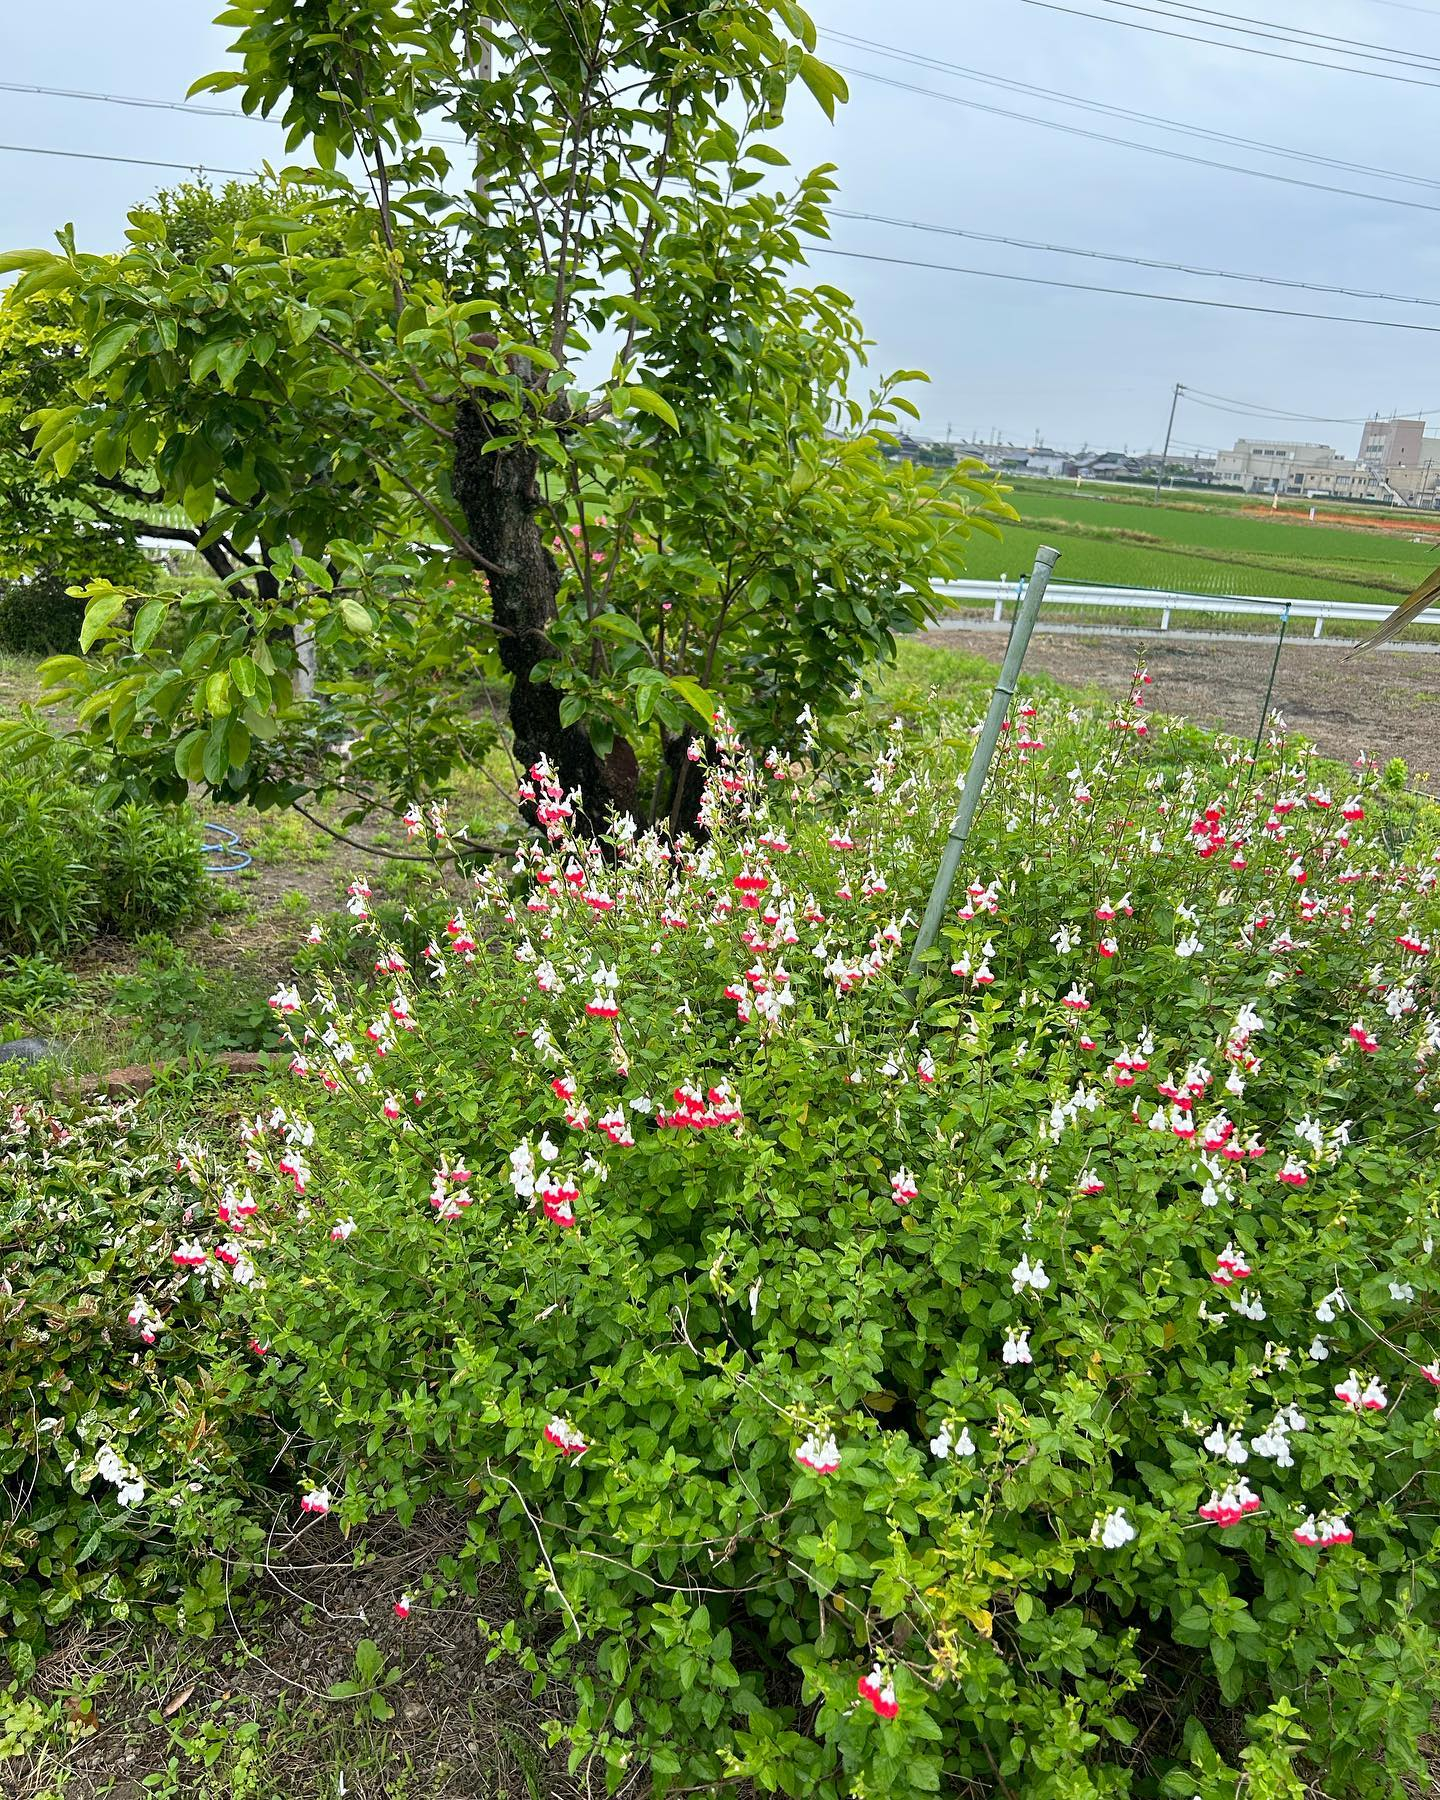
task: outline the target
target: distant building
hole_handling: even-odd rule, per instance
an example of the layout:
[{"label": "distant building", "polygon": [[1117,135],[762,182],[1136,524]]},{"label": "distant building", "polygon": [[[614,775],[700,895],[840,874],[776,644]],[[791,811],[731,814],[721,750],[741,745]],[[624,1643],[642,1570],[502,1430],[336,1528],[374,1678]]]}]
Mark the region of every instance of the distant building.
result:
[{"label": "distant building", "polygon": [[1425,439],[1419,421],[1378,420],[1367,423],[1361,442],[1362,457],[1350,461],[1327,444],[1239,439],[1231,450],[1218,452],[1215,462],[1215,481],[1251,494],[1340,499],[1430,508],[1440,505],[1440,440]]},{"label": "distant building", "polygon": [[1068,458],[1062,472],[1068,476],[1090,479],[1120,481],[1132,481],[1144,478],[1145,466],[1141,459],[1123,453],[1103,452]]},{"label": "distant building", "polygon": [[1371,419],[1364,426],[1356,460],[1362,470],[1389,477],[1397,470],[1413,471],[1421,466],[1424,426],[1421,420],[1391,418],[1387,420]]},{"label": "distant building", "polygon": [[1272,494],[1304,491],[1333,479],[1338,470],[1351,470],[1354,466],[1330,445],[1304,442],[1238,439],[1232,450],[1218,452],[1215,461],[1216,483],[1240,488],[1243,492]]}]

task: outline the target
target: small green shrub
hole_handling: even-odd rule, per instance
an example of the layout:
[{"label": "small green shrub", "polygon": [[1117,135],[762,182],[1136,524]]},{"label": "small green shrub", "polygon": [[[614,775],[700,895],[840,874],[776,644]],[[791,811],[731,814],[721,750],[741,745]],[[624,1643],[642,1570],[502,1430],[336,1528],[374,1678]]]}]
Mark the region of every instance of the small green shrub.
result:
[{"label": "small green shrub", "polygon": [[232,1335],[268,1340],[262,1401],[304,1447],[298,1489],[349,1528],[441,1498],[472,1509],[469,1552],[430,1577],[434,1597],[500,1554],[519,1561],[555,1628],[549,1670],[577,1681],[571,1748],[623,1782],[644,1763],[658,1786],[822,1796],[1011,1793],[1029,1800],[1222,1800],[1401,1795],[1435,1691],[1440,1475],[1436,1147],[1440,1022],[1430,952],[1440,939],[1430,824],[1392,861],[1358,812],[1391,804],[1378,786],[1344,808],[1303,755],[1278,742],[1260,765],[1130,709],[1115,719],[1061,712],[1008,733],[934,965],[912,998],[905,962],[970,739],[959,719],[941,741],[891,731],[878,756],[779,779],[734,748],[710,771],[704,848],[617,834],[601,854],[565,834],[476,886],[418,957],[359,917],[356,941],[380,978],[357,999],[280,989],[300,1084],[245,1129],[245,1173],[184,1151],[204,1195],[250,1180],[263,1197],[253,1253],[264,1285],[218,1296]]},{"label": "small green shrub", "polygon": [[198,831],[184,813],[131,802],[110,813],[97,808],[94,794],[71,779],[64,753],[57,747],[25,767],[0,776],[0,944],[22,950],[75,949],[100,931],[127,935],[156,924],[177,925],[192,917],[202,903],[205,887]]},{"label": "small green shrub", "polygon": [[85,941],[97,928],[100,909],[93,862],[97,834],[92,803],[78,790],[43,783],[33,790],[28,780],[0,777],[0,942],[28,950],[46,947],[63,949]]},{"label": "small green shrub", "polygon": [[68,579],[53,572],[41,570],[26,578],[0,580],[0,650],[35,656],[76,653],[79,647],[79,634],[87,602],[67,594]]},{"label": "small green shrub", "polygon": [[186,813],[130,802],[103,816],[98,873],[100,915],[109,927],[127,935],[162,924],[183,923],[200,908],[205,882],[196,827]]},{"label": "small green shrub", "polygon": [[8,1017],[24,1022],[40,1020],[73,1000],[77,991],[76,979],[66,970],[43,954],[0,958],[0,1024]]},{"label": "small green shrub", "polygon": [[135,973],[118,979],[114,989],[115,1004],[135,1017],[148,1050],[161,1054],[210,1053],[229,1050],[261,1050],[279,1047],[281,1037],[274,1012],[256,991],[255,982],[242,970],[206,971],[195,964],[181,947],[161,934],[150,934],[140,940],[141,957]]}]

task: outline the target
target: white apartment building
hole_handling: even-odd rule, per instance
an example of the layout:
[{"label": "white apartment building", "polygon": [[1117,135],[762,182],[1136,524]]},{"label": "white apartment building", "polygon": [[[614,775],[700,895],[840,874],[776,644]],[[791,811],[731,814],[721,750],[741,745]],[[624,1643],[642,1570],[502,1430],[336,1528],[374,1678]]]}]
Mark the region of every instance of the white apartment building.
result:
[{"label": "white apartment building", "polygon": [[1219,451],[1215,462],[1215,481],[1220,484],[1238,487],[1249,493],[1286,493],[1328,487],[1337,475],[1351,472],[1355,466],[1331,446],[1316,443],[1239,439],[1230,451]]}]

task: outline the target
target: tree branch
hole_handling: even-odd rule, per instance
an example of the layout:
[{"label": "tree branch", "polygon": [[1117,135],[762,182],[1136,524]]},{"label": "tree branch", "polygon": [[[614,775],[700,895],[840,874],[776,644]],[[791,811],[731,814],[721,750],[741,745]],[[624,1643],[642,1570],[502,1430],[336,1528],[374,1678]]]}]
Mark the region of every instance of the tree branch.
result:
[{"label": "tree branch", "polygon": [[[314,826],[336,841],[365,854],[402,862],[431,864],[457,860],[458,853],[443,854],[417,854],[393,851],[372,843],[354,839],[330,825],[296,801],[292,808]],[[466,847],[491,855],[504,854],[502,847],[482,844],[467,837],[462,839]]]},{"label": "tree branch", "polygon": [[378,373],[372,366],[342,343],[323,332],[316,331],[315,337],[343,357],[366,375],[386,392],[409,414],[445,441],[454,442],[455,431],[441,425],[410,401],[387,379]]},{"label": "tree branch", "polygon": [[443,530],[454,546],[476,566],[492,574],[505,575],[511,571],[485,557],[455,525],[452,520],[406,477],[382,458],[377,458],[378,464],[418,502]]}]

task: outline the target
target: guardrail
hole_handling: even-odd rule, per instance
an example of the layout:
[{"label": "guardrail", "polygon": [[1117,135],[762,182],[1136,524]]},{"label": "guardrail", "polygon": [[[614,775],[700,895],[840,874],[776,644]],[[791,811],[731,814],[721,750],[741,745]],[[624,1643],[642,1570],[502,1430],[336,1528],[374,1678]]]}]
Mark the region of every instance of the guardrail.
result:
[{"label": "guardrail", "polygon": [[[1043,598],[1042,608],[1081,607],[1121,611],[1160,612],[1159,629],[1169,631],[1173,614],[1199,613],[1314,620],[1312,638],[1320,639],[1327,621],[1359,623],[1377,627],[1393,609],[1387,605],[1359,602],[1277,598],[1223,594],[1203,595],[1179,591],[1051,582]],[[957,581],[937,584],[938,591],[960,598],[993,599],[993,620],[1000,624],[1007,602],[1016,602],[1023,593],[1025,582],[999,581]],[[1416,624],[1440,625],[1440,609],[1430,608],[1418,617]]]}]

